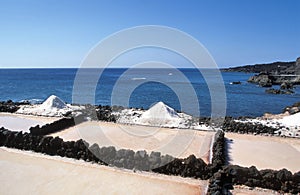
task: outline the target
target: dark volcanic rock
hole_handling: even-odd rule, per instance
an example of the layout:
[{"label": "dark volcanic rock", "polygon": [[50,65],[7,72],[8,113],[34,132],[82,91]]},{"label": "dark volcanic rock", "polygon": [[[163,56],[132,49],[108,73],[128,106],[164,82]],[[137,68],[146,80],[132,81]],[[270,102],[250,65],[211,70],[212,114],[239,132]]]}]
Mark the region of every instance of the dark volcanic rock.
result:
[{"label": "dark volcanic rock", "polygon": [[208,169],[210,169],[210,172],[213,173],[219,170],[224,165],[225,165],[226,158],[225,141],[225,135],[223,131],[219,130],[220,131],[217,131],[214,138],[213,149],[212,163],[209,165]]},{"label": "dark volcanic rock", "polygon": [[0,101],[0,112],[8,112],[12,113],[16,112],[19,108],[18,103],[15,103],[11,100],[7,100],[9,101],[4,102],[6,101]]},{"label": "dark volcanic rock", "polygon": [[295,70],[295,74],[300,75],[300,57],[298,57],[296,61]]},{"label": "dark volcanic rock", "polygon": [[222,129],[226,132],[244,133],[249,134],[247,133],[264,134],[274,134],[275,131],[277,131],[277,129],[272,127],[265,126],[261,124],[257,124],[242,122],[244,123],[235,121],[231,118],[229,118],[227,117],[224,122],[223,125]]},{"label": "dark volcanic rock", "polygon": [[209,180],[209,186],[207,194],[210,195],[220,194],[221,195],[228,195],[232,194],[228,191],[233,189],[232,174],[223,170],[219,170],[218,172],[214,173],[212,177]]},{"label": "dark volcanic rock", "polygon": [[223,170],[232,176],[232,180],[234,184],[242,185],[246,185],[250,187],[260,186],[259,182],[262,178],[262,176],[260,174],[260,173],[255,166],[251,166],[250,168],[243,167],[236,165],[227,165],[229,166],[225,166]]},{"label": "dark volcanic rock", "polygon": [[265,80],[263,80],[258,83],[261,87],[271,87],[272,85],[272,81],[269,79]]},{"label": "dark volcanic rock", "polygon": [[288,181],[292,180],[293,174],[289,171],[286,169],[282,169],[278,171],[276,175],[276,178],[282,182]]},{"label": "dark volcanic rock", "polygon": [[115,117],[112,113],[112,107],[108,106],[102,106],[100,105],[96,107],[96,112],[98,120],[110,122],[116,122],[116,118]]},{"label": "dark volcanic rock", "polygon": [[235,82],[232,82],[229,84],[238,85],[242,83],[239,81],[233,81]]},{"label": "dark volcanic rock", "polygon": [[289,89],[293,88],[293,84],[294,85],[300,84],[300,76],[298,75],[273,75],[269,73],[261,73],[250,77],[248,80],[248,82],[258,84],[263,87],[270,87],[273,85],[281,85],[281,87],[285,89]]},{"label": "dark volcanic rock", "polygon": [[64,118],[57,120],[52,123],[44,125],[41,127],[38,125],[29,129],[31,134],[38,135],[46,135],[57,132],[70,127],[74,126],[75,124],[74,118]]},{"label": "dark volcanic rock", "polygon": [[266,89],[265,92],[269,94],[291,94],[295,93],[291,90],[283,90],[271,88],[272,89]]},{"label": "dark volcanic rock", "polygon": [[289,107],[284,108],[283,113],[288,112],[290,113],[288,114],[294,114],[300,112],[300,102],[298,102],[294,104],[291,106],[287,106]]},{"label": "dark volcanic rock", "polygon": [[256,83],[263,87],[271,87],[272,85],[272,79],[273,79],[269,74],[265,73],[261,73],[257,75],[255,75],[253,76],[248,79],[248,82],[252,83]]},{"label": "dark volcanic rock", "polygon": [[[240,185],[245,185],[251,187],[259,187],[278,191],[287,193],[291,193],[296,194],[300,192],[300,180],[299,173],[295,173],[294,176],[289,170],[283,169],[278,171],[269,169],[259,171],[253,166],[249,168],[236,165],[228,165],[223,167],[223,169],[216,173],[214,175],[210,180],[210,186],[217,183],[220,189],[221,187],[224,191],[224,183],[228,182],[233,185],[237,184]],[[222,175],[226,175],[226,177],[222,177]]]},{"label": "dark volcanic rock", "polygon": [[280,89],[284,90],[293,89],[293,84],[289,82],[284,82],[280,85]]},{"label": "dark volcanic rock", "polygon": [[273,78],[272,83],[275,85],[280,85],[284,83],[289,83],[293,85],[299,85],[300,83],[300,76],[299,74],[297,75],[273,75]]}]

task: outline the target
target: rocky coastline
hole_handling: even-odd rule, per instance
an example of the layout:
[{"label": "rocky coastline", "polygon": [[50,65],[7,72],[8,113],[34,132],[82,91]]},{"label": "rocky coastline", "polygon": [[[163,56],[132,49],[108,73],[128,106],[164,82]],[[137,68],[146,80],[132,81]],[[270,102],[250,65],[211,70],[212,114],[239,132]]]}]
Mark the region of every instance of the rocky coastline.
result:
[{"label": "rocky coastline", "polygon": [[262,87],[270,87],[273,85],[281,85],[282,88],[289,88],[289,89],[293,87],[293,85],[299,85],[300,83],[300,75],[275,75],[271,73],[262,72],[260,73],[250,77],[248,80],[249,83],[253,83],[258,84]]},{"label": "rocky coastline", "polygon": [[277,62],[266,64],[262,64],[250,65],[221,69],[221,71],[226,72],[238,72],[253,73],[257,73],[252,76],[248,79],[249,84],[250,83],[256,84],[262,87],[271,87],[274,85],[280,85],[280,89],[270,89],[266,90],[266,93],[277,94],[293,94],[292,88],[293,90],[294,85],[300,85],[300,57],[295,60],[297,61],[289,62]]}]

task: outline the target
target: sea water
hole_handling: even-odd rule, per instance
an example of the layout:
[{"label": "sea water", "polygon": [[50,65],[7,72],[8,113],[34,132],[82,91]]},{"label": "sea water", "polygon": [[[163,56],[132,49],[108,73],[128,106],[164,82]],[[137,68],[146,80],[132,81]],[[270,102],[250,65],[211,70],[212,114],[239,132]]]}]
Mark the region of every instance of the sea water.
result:
[{"label": "sea water", "polygon": [[[119,98],[126,98],[127,106],[148,108],[156,102],[161,101],[177,110],[182,110],[182,104],[190,104],[183,111],[189,114],[196,115],[194,103],[189,103],[189,98],[180,99],[177,92],[182,93],[190,93],[187,91],[188,85],[193,87],[199,106],[199,111],[201,116],[210,116],[212,104],[211,93],[217,93],[217,88],[208,88],[214,84],[208,85],[203,76],[204,75],[214,79],[216,71],[191,69],[138,69],[131,71],[124,69],[105,69],[100,76],[98,71],[91,69],[85,72],[85,80],[79,81],[84,83],[84,88],[91,91],[90,95],[93,95],[94,102],[86,102],[95,104],[108,105],[112,105],[112,97],[113,91],[118,83],[118,80],[122,81],[122,90],[115,93]],[[30,100],[33,102],[42,102],[48,97],[53,94],[59,97],[69,103],[73,103],[74,87],[74,82],[78,69],[0,69],[0,100],[11,100],[15,101]],[[295,94],[289,95],[282,95],[266,94],[265,89],[253,84],[247,83],[247,79],[254,74],[235,72],[221,72],[222,82],[217,85],[224,85],[226,91],[225,96],[220,96],[226,100],[226,115],[231,116],[260,116],[266,112],[273,113],[281,113],[284,107],[291,105],[300,100],[300,87],[296,87]],[[135,89],[131,92],[129,97],[122,96],[129,87]],[[99,80],[90,83],[88,78],[96,78],[99,77]],[[241,85],[235,85],[229,84],[234,81],[241,81]],[[177,70],[181,72],[184,78],[176,75]],[[76,94],[84,97],[87,95],[83,90],[82,94]]]}]

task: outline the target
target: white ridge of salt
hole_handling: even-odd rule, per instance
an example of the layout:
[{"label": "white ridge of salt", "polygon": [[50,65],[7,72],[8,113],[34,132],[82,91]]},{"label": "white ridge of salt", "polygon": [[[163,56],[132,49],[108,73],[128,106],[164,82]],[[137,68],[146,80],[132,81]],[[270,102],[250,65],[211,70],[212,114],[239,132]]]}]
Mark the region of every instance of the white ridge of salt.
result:
[{"label": "white ridge of salt", "polygon": [[290,115],[282,117],[284,118],[278,119],[264,119],[260,118],[243,120],[237,120],[235,121],[245,123],[249,122],[254,124],[259,123],[265,126],[267,126],[280,129],[276,132],[278,133],[279,131],[281,136],[282,135],[290,137],[300,137],[300,128],[299,130],[300,124],[300,112]]},{"label": "white ridge of salt", "polygon": [[296,113],[292,115],[286,116],[281,119],[280,119],[277,121],[287,126],[300,126],[300,112],[299,112],[297,113]]}]

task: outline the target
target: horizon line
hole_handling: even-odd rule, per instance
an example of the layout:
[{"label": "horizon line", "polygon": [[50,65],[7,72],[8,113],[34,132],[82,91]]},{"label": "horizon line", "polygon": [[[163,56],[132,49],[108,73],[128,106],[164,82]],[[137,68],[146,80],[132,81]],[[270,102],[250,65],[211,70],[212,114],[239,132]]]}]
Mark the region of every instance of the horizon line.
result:
[{"label": "horizon line", "polygon": [[[85,68],[79,67],[81,68],[75,67],[8,67],[0,67],[0,70],[14,69],[47,69],[104,69],[100,67],[99,68],[91,67],[83,67]],[[134,68],[136,67],[106,67],[108,68],[103,68],[106,69],[139,69],[199,69],[196,67],[172,67],[168,68],[146,67],[142,68],[144,67]],[[200,68],[203,69],[219,69],[230,68],[228,67],[222,67],[217,68]]]}]

